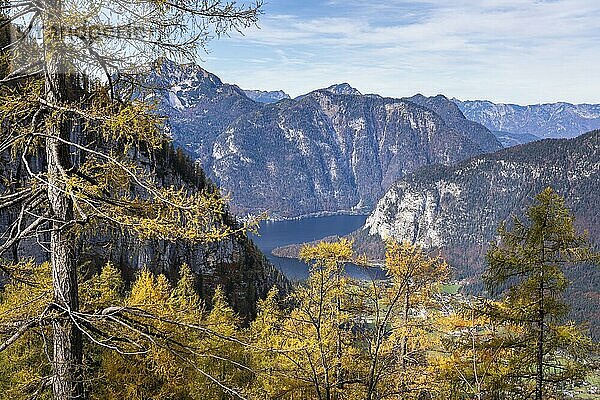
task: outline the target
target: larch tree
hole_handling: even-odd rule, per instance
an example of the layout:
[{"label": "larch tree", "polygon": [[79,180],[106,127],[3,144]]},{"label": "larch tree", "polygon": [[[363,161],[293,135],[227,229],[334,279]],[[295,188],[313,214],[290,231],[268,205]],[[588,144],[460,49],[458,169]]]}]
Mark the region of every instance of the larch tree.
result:
[{"label": "larch tree", "polygon": [[401,294],[402,308],[402,319],[401,323],[404,329],[402,336],[401,357],[403,366],[410,362],[410,354],[408,345],[411,334],[411,309],[418,307],[424,308],[431,297],[432,292],[450,278],[450,269],[446,262],[440,257],[432,257],[426,254],[421,247],[405,243],[400,243],[388,240],[386,252],[386,269],[396,285],[402,288]]},{"label": "larch tree", "polygon": [[[590,350],[589,339],[572,323],[563,324],[568,308],[560,296],[570,284],[565,274],[568,267],[577,263],[587,263],[591,267],[599,261],[599,254],[593,251],[585,235],[577,233],[574,224],[574,218],[565,206],[564,199],[549,187],[536,196],[534,204],[528,209],[526,222],[515,217],[511,230],[504,225],[499,228],[499,240],[491,244],[487,257],[489,266],[483,281],[492,293],[504,292],[501,302],[490,303],[488,315],[496,321],[519,327],[522,333],[518,339],[511,339],[506,342],[519,348],[514,355],[520,359],[517,363],[512,363],[515,369],[511,374],[520,376],[521,380],[518,386],[528,388],[528,382],[534,382],[532,391],[536,400],[540,400],[546,396],[547,384],[557,384],[572,379],[582,378],[585,374],[585,360]],[[529,397],[528,393],[520,394]]]},{"label": "larch tree", "polygon": [[[303,247],[300,252],[300,258],[311,265],[311,270],[307,285],[298,291],[297,299],[300,306],[296,309],[296,317],[300,323],[296,326],[302,334],[308,334],[314,337],[316,352],[306,352],[308,362],[311,366],[311,376],[318,398],[328,400],[339,397],[335,394],[343,391],[347,378],[344,363],[345,337],[348,331],[343,327],[348,321],[348,310],[344,307],[344,303],[348,279],[345,274],[345,265],[353,259],[352,242],[343,239],[337,242],[323,242],[316,245]],[[319,366],[314,367],[313,361]]]},{"label": "larch tree", "polygon": [[258,318],[251,326],[249,334],[254,344],[252,365],[255,369],[257,387],[254,392],[261,398],[312,398],[326,400],[344,398],[350,391],[349,384],[353,381],[348,364],[352,356],[348,339],[351,334],[347,294],[348,278],[344,272],[345,263],[352,261],[352,244],[348,239],[335,242],[322,242],[314,246],[303,246],[300,256],[311,265],[308,279],[296,288],[286,300],[287,307],[279,307],[275,301],[276,292],[272,292],[268,299],[261,303]]},{"label": "larch tree", "polygon": [[478,311],[481,302],[473,298],[455,300],[450,299],[450,311],[440,321],[441,346],[434,354],[432,361],[435,373],[435,398],[442,398],[450,400],[457,400],[466,398],[479,400],[490,399],[498,400],[511,397],[507,393],[515,393],[512,389],[518,387],[519,382],[513,378],[514,365],[521,361],[514,355],[520,350],[516,345],[520,332],[519,327],[501,324]]},{"label": "larch tree", "polygon": [[272,288],[265,299],[259,300],[257,306],[257,315],[248,328],[247,335],[253,346],[247,348],[251,368],[254,373],[252,388],[252,398],[272,398],[275,394],[286,393],[291,390],[286,386],[289,381],[280,374],[281,360],[279,350],[284,348],[285,338],[283,332],[283,325],[286,315],[282,309],[278,297],[280,291],[276,288]]},{"label": "larch tree", "polygon": [[[195,288],[196,277],[188,266],[183,265],[180,270],[180,278],[174,287],[163,275],[156,275],[144,268],[127,292],[119,270],[110,263],[80,281],[80,309],[77,323],[104,333],[105,337],[98,336],[84,342],[84,365],[83,376],[86,398],[103,400],[134,399],[164,399],[247,398],[245,391],[249,378],[249,369],[241,356],[248,345],[237,338],[240,332],[235,325],[237,317],[227,304],[221,291],[217,290],[211,312],[207,312]],[[0,400],[50,399],[52,394],[45,386],[51,380],[52,366],[46,355],[48,344],[44,338],[52,334],[50,325],[42,325],[26,331],[20,339],[0,353]],[[31,262],[32,273],[26,283],[11,280],[0,294],[0,327],[19,319],[34,318],[43,321],[39,316],[51,304],[52,283],[49,263],[36,264]],[[98,315],[98,310],[105,311],[105,315]]]},{"label": "larch tree", "polygon": [[393,395],[405,398],[417,398],[427,391],[428,382],[427,353],[433,346],[432,339],[437,305],[434,296],[444,282],[448,280],[450,273],[449,267],[442,258],[428,255],[421,247],[388,239],[386,243],[386,256],[385,263],[382,267],[386,279],[372,279],[368,285],[359,285],[361,300],[359,309],[370,321],[361,331],[362,342],[368,344],[368,351],[364,352],[368,356],[364,363],[369,366],[363,378],[366,389],[365,399],[371,400]]},{"label": "larch tree", "polygon": [[[162,187],[131,156],[140,152],[151,158],[167,140],[161,129],[162,119],[155,114],[151,105],[118,95],[124,80],[135,83],[136,66],[147,64],[161,57],[194,60],[210,38],[254,25],[260,12],[260,4],[243,5],[219,0],[16,0],[2,3],[3,29],[9,28],[11,39],[0,48],[4,62],[9,61],[0,80],[0,157],[4,158],[0,188],[0,210],[10,220],[4,233],[0,235],[0,256],[4,273],[12,279],[20,279],[16,248],[24,241],[37,241],[48,252],[52,272],[53,300],[49,309],[44,311],[44,322],[52,326],[53,348],[52,389],[56,400],[77,399],[85,396],[81,378],[82,336],[92,339],[96,331],[86,329],[79,311],[76,243],[83,233],[108,227],[132,232],[143,238],[155,237],[166,240],[186,239],[199,242],[216,241],[232,234],[232,230],[220,222],[226,204],[217,192],[194,193],[182,188]],[[40,319],[18,323],[1,348],[15,341]],[[12,252],[13,256],[12,266],[4,256]]]},{"label": "larch tree", "polygon": [[[434,324],[437,305],[435,294],[449,274],[448,266],[441,258],[427,255],[421,247],[389,240],[385,266],[373,266],[365,257],[353,255],[352,242],[343,239],[335,242],[324,241],[312,246],[304,246],[299,255],[311,265],[308,279],[292,293],[282,307],[278,305],[273,292],[261,305],[257,320],[251,325],[250,334],[256,349],[252,365],[256,374],[256,392],[261,397],[275,398],[366,399],[398,398],[417,399],[427,392],[431,378],[427,362],[428,353],[434,346]],[[371,279],[353,279],[344,271],[348,262],[360,266]]]}]

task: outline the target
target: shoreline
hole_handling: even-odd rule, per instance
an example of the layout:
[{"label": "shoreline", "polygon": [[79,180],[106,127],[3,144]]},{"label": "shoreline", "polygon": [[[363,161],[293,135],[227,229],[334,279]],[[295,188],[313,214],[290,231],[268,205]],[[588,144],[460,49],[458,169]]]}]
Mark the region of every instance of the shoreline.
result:
[{"label": "shoreline", "polygon": [[299,259],[299,252],[301,248],[307,245],[315,245],[321,242],[326,241],[332,241],[339,240],[343,236],[335,235],[331,235],[309,242],[295,243],[287,245],[276,247],[271,251],[271,255],[281,258],[295,259]]},{"label": "shoreline", "polygon": [[268,216],[264,221],[268,223],[290,221],[294,221],[312,218],[328,217],[333,216],[363,216],[368,217],[371,213],[371,211],[365,210],[340,210],[338,211],[326,211],[318,212],[296,216],[290,217],[276,217]]}]

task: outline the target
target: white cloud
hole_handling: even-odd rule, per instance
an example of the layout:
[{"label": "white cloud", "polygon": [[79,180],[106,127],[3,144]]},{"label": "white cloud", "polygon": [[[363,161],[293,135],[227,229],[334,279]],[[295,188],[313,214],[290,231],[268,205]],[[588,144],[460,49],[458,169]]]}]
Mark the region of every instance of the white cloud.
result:
[{"label": "white cloud", "polygon": [[[214,47],[221,57],[220,61],[210,62],[215,73],[244,87],[279,88],[298,94],[339,81],[349,81],[365,92],[379,92],[385,95],[404,96],[419,91],[431,94],[441,92],[451,96],[509,101],[532,102],[562,100],[600,102],[600,82],[592,65],[600,65],[600,29],[597,24],[600,17],[600,3],[595,0],[574,0],[538,1],[512,0],[448,1],[436,0],[407,2],[392,0],[373,5],[354,0],[330,0],[327,4],[330,9],[340,8],[339,15],[318,17],[318,9],[310,19],[289,14],[265,15],[260,24],[261,28],[248,31],[243,38],[235,38]],[[243,43],[250,54],[253,46],[260,50],[261,56],[250,55],[246,58],[254,67],[244,69],[243,77],[235,74],[236,63],[243,54],[227,51],[227,46]]]}]

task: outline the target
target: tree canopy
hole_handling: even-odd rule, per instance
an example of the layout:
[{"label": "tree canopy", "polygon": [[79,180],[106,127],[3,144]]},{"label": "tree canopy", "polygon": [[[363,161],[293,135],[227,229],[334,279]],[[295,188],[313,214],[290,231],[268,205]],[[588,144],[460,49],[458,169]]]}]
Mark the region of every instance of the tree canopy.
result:
[{"label": "tree canopy", "polygon": [[[162,127],[162,119],[154,112],[152,104],[117,93],[117,85],[124,79],[135,84],[136,67],[161,56],[178,59],[196,57],[200,48],[212,37],[256,23],[260,8],[259,3],[248,6],[219,0],[147,1],[99,1],[44,0],[40,1],[9,1],[2,4],[4,34],[11,37],[0,50],[5,68],[0,80],[0,156],[4,158],[0,198],[0,210],[8,210],[9,224],[0,238],[0,256],[13,251],[13,263],[19,264],[16,248],[25,240],[34,241],[49,254],[54,298],[43,317],[52,325],[52,377],[49,381],[56,399],[83,398],[83,335],[99,345],[115,348],[123,343],[108,324],[122,325],[105,312],[89,318],[80,313],[76,245],[83,234],[109,228],[133,232],[141,238],[155,237],[167,240],[183,238],[196,242],[219,241],[235,232],[221,220],[226,202],[218,192],[194,192],[181,187],[163,186],[144,165],[167,140]],[[18,323],[9,342],[23,335],[41,316]],[[2,270],[16,280],[19,268],[2,261]],[[98,341],[90,331],[104,338]]]}]

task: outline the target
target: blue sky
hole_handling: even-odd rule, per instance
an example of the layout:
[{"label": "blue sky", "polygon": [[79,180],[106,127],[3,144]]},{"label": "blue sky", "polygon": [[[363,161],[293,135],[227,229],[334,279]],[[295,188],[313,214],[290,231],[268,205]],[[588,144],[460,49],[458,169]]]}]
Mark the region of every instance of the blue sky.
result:
[{"label": "blue sky", "polygon": [[244,36],[237,34],[211,42],[202,66],[228,82],[238,84],[241,88],[269,90],[282,89],[294,96],[335,83],[348,82],[362,92],[401,97],[421,93],[427,95],[443,94],[462,99],[488,99],[493,101],[526,104],[561,101],[600,103],[600,0],[372,0],[266,0],[258,28],[247,29]]}]

